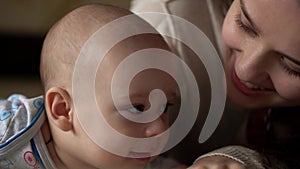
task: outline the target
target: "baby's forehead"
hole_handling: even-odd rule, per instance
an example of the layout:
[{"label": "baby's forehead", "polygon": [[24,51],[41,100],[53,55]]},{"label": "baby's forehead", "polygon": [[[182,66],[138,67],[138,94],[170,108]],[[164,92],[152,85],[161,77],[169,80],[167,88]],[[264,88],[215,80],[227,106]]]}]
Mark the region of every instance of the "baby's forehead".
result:
[{"label": "baby's forehead", "polygon": [[[158,63],[162,63],[160,58],[157,53],[167,53],[172,54],[163,38],[157,34],[140,34],[142,35],[135,36],[125,39],[121,41],[115,45],[106,53],[101,61],[99,60],[99,64],[97,68],[97,76],[101,77],[101,79],[110,79],[118,68],[119,71],[127,72],[134,71],[133,68],[138,66],[141,67],[146,66],[147,68],[149,62]],[[172,68],[175,67],[171,63]],[[97,57],[98,52],[95,56]],[[162,61],[165,62],[167,61]]]},{"label": "baby's forehead", "polygon": [[134,56],[140,56],[135,53],[139,53],[139,51],[143,51],[148,50],[148,54],[150,58],[151,56],[151,50],[159,49],[171,52],[163,38],[160,35],[156,34],[139,34],[141,35],[137,35],[121,40],[112,47],[108,49],[104,56],[103,61],[106,62],[112,66],[111,64],[118,64],[118,62],[120,62],[124,59]]}]

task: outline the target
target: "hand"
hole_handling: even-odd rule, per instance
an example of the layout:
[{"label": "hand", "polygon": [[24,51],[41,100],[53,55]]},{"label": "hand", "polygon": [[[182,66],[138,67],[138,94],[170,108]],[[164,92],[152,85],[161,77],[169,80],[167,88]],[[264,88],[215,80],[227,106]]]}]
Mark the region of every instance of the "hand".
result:
[{"label": "hand", "polygon": [[244,165],[234,160],[224,156],[210,156],[202,159],[197,160],[193,165],[187,168],[188,169],[247,169]]}]

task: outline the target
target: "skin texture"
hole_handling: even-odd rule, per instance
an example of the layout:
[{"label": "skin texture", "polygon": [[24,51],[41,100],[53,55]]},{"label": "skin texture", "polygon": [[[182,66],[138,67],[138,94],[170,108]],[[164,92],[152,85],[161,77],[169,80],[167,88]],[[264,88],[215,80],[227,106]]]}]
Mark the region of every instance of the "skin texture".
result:
[{"label": "skin texture", "polygon": [[[111,6],[93,5],[88,5],[76,9],[67,15],[61,20],[50,30],[44,43],[41,61],[41,76],[45,89],[45,106],[49,123],[44,123],[43,130],[44,139],[49,140],[52,136],[52,140],[47,146],[50,154],[58,169],[114,169],[118,168],[131,169],[142,169],[146,163],[155,158],[154,157],[141,160],[134,158],[121,157],[104,150],[91,140],[81,126],[76,114],[89,112],[76,112],[72,92],[72,74],[76,60],[83,45],[86,41],[95,31],[111,21],[120,17],[130,14],[128,11]],[[124,135],[137,138],[146,138],[155,136],[165,131],[169,125],[169,114],[175,111],[169,104],[176,105],[177,90],[177,86],[174,79],[158,70],[151,69],[140,73],[133,79],[130,87],[129,96],[136,109],[124,109],[131,113],[138,113],[150,107],[148,99],[148,95],[151,90],[157,88],[162,90],[166,95],[168,104],[160,102],[158,110],[163,110],[163,114],[155,120],[148,123],[137,123],[127,120],[117,112],[112,100],[110,90],[112,74],[120,62],[129,54],[135,51],[147,48],[160,48],[165,50],[169,50],[161,36],[145,34],[132,37],[124,40],[111,49],[100,64],[95,81],[95,91],[98,105],[100,106],[104,117],[111,127]],[[156,150],[161,150],[167,140],[158,140],[156,145],[149,145],[153,149],[143,150],[147,153]],[[130,154],[140,150],[133,149],[119,140],[121,144],[115,145]],[[103,139],[107,139],[105,133],[101,133]],[[145,22],[143,26],[150,27]],[[141,105],[145,109],[140,109]]]},{"label": "skin texture", "polygon": [[[290,60],[300,61],[300,51],[299,47],[300,41],[300,36],[295,36],[300,28],[300,8],[295,0],[277,0],[279,1],[263,0],[252,1],[246,0],[237,0],[233,2],[227,14],[223,25],[223,29],[222,33],[224,46],[224,63],[227,75],[228,95],[235,103],[247,108],[259,108],[285,106],[300,106],[300,80],[299,76],[300,70],[300,65]],[[244,84],[248,82],[265,89],[251,89]],[[247,13],[251,21],[247,18],[245,13]]]}]

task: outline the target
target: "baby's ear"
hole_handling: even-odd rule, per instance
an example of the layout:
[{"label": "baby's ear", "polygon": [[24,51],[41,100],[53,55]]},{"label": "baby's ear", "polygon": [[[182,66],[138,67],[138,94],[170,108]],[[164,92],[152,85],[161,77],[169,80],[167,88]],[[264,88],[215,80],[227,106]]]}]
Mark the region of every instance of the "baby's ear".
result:
[{"label": "baby's ear", "polygon": [[54,123],[57,127],[64,131],[68,131],[72,129],[73,127],[73,121],[72,100],[67,90],[61,88],[55,87],[49,89],[46,93],[45,98],[45,106],[49,120]]}]

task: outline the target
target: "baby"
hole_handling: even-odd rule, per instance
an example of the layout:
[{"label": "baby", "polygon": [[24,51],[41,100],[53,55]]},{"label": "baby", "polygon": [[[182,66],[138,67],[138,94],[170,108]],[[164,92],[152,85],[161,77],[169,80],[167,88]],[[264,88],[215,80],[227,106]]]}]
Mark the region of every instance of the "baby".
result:
[{"label": "baby", "polygon": [[[174,79],[166,73],[157,69],[146,69],[135,75],[126,91],[122,90],[124,84],[120,83],[113,84],[117,92],[112,96],[112,87],[114,73],[119,64],[130,54],[142,49],[153,48],[169,51],[168,47],[161,36],[157,34],[141,34],[126,38],[107,51],[95,74],[86,74],[78,77],[76,73],[79,57],[93,59],[87,56],[92,53],[83,47],[89,39],[98,30],[114,20],[132,14],[126,10],[107,5],[93,4],[79,7],[66,15],[53,26],[48,33],[44,42],[41,56],[40,71],[44,92],[43,96],[32,98],[27,98],[21,95],[12,95],[6,100],[2,100],[0,104],[0,168],[5,169],[15,168],[30,169],[44,168],[49,169],[139,169],[147,168],[164,169],[180,167],[177,163],[171,160],[165,160],[161,158],[155,159],[158,152],[162,150],[166,143],[167,137],[157,137],[166,132],[169,126],[169,114],[176,113],[178,101],[178,87]],[[97,128],[98,124],[93,124],[95,112],[90,111],[93,104],[81,98],[89,98],[94,97],[99,108],[102,112],[102,116],[112,129],[123,136],[140,139],[153,137],[157,140],[146,146],[127,144],[126,141],[118,140],[118,144],[114,145],[115,140],[110,140],[109,132],[105,129]],[[94,79],[94,95],[90,96],[88,92],[84,90],[74,92],[74,84],[90,76]],[[128,114],[136,117],[150,110],[160,113],[158,117],[151,121],[139,122],[133,121],[124,117]],[[160,89],[165,95],[165,99],[156,99],[154,108],[150,105],[149,94],[153,89]],[[135,29],[139,26],[132,23],[131,28],[125,27],[116,28],[122,31],[130,29]],[[106,144],[110,146],[115,150],[123,150],[120,154],[114,152],[107,149]],[[87,110],[83,110],[77,107],[78,99]],[[104,39],[114,38],[115,34],[107,34]],[[89,72],[90,66],[86,64],[83,69]],[[152,29],[147,23],[140,20],[148,29]],[[121,106],[117,108],[115,104],[115,97]],[[101,53],[103,44],[97,44]],[[96,128],[88,128],[90,122]],[[82,116],[87,117],[87,122],[81,119]],[[125,116],[120,115],[119,111],[125,112]],[[126,97],[130,98],[130,103],[126,102]],[[93,137],[95,132],[98,138]],[[78,93],[82,95],[78,98]],[[127,69],[122,71],[126,73]]]}]

